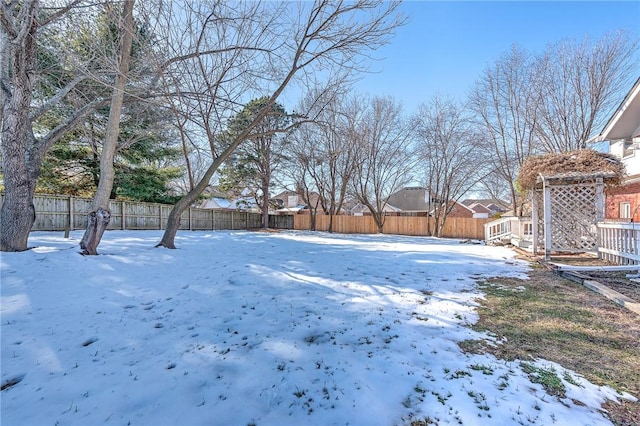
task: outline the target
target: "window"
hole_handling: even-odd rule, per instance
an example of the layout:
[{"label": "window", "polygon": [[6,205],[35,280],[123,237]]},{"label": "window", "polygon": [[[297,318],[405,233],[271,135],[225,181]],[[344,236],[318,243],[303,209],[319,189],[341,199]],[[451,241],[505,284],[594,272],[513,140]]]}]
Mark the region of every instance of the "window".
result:
[{"label": "window", "polygon": [[634,155],[634,144],[632,139],[627,139],[623,141],[623,153],[622,158],[626,158]]},{"label": "window", "polygon": [[288,201],[287,206],[290,207],[296,207],[298,204],[298,196],[296,195],[289,195],[288,197]]},{"label": "window", "polygon": [[631,204],[628,202],[621,202],[620,205],[619,217],[625,219],[630,219],[631,217]]}]

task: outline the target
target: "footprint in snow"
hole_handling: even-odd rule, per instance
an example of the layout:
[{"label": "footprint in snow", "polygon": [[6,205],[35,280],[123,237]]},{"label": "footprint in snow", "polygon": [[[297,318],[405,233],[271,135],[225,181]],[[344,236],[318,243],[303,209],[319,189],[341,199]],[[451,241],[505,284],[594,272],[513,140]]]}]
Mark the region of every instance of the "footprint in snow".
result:
[{"label": "footprint in snow", "polygon": [[86,347],[94,343],[99,340],[99,338],[94,336],[85,340],[81,345],[84,347]]},{"label": "footprint in snow", "polygon": [[26,374],[21,374],[11,377],[4,381],[2,383],[0,390],[4,391],[16,385],[21,382],[24,378]]}]

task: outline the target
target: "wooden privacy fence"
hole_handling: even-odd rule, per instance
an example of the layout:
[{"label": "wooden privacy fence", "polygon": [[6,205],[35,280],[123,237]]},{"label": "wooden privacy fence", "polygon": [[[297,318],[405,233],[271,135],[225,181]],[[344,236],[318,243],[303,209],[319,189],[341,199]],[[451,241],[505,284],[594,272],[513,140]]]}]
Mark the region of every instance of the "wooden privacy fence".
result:
[{"label": "wooden privacy fence", "polygon": [[[86,229],[88,219],[87,214],[90,208],[92,200],[68,196],[57,196],[36,194],[33,199],[36,212],[36,219],[32,231],[49,231]],[[173,206],[164,204],[111,200],[109,206],[112,214],[108,230],[156,230],[165,229],[169,214]],[[235,230],[257,228],[261,226],[262,219],[261,214],[256,213],[193,208],[189,208],[181,215],[180,230],[221,230],[226,229]],[[269,215],[269,224],[270,228],[287,229],[293,229],[293,217],[285,216]],[[4,194],[0,194],[0,207],[4,199]]]},{"label": "wooden privacy fence", "polygon": [[[33,199],[36,212],[36,219],[32,231],[57,231],[87,229],[87,216],[92,200],[79,197],[36,194]],[[166,228],[167,220],[173,205],[111,200],[109,206],[112,214],[108,230],[161,230]],[[181,216],[180,230],[235,230],[259,228],[262,220],[260,213],[192,208],[188,208]],[[448,218],[443,231],[442,237],[453,238],[484,239],[484,225],[492,219]],[[427,236],[427,217],[387,216],[382,233],[400,235]],[[341,216],[333,216],[333,233],[376,234],[378,230],[371,216]],[[282,229],[310,230],[311,215],[269,215],[269,228]],[[330,216],[319,214],[316,218],[316,231],[328,231]],[[0,194],[0,207],[4,199],[4,194]]]},{"label": "wooden privacy fence", "polygon": [[[441,237],[450,238],[484,239],[484,224],[489,222],[493,219],[481,219],[452,217],[447,219]],[[427,229],[427,217],[389,216],[385,218],[383,233],[388,234],[419,236],[428,236]],[[374,234],[379,231],[372,216],[341,216],[333,216],[333,232],[340,233]],[[309,230],[311,226],[311,215],[295,215],[294,230]],[[329,216],[319,214],[316,218],[316,230],[326,232],[329,228]],[[433,229],[433,218],[429,218],[431,222],[431,229]]]}]

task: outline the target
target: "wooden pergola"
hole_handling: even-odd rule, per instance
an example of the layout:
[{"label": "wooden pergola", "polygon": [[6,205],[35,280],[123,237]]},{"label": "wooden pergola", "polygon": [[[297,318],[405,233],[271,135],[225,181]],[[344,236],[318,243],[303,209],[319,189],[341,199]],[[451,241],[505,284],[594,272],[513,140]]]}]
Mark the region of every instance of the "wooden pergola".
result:
[{"label": "wooden pergola", "polygon": [[535,188],[531,191],[532,197],[533,253],[540,253],[543,247],[547,261],[553,252],[569,252],[573,253],[586,252],[597,252],[597,234],[596,223],[603,221],[605,216],[605,198],[604,191],[606,180],[614,176],[612,172],[581,173],[577,172],[573,172],[545,176],[541,174],[537,179]]}]

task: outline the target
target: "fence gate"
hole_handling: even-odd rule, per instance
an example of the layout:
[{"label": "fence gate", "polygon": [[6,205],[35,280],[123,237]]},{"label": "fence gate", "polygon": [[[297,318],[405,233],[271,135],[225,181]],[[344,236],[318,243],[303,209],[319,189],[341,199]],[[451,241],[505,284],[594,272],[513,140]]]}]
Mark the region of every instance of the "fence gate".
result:
[{"label": "fence gate", "polygon": [[596,223],[604,220],[604,174],[586,176],[570,174],[545,177],[538,178],[538,184],[532,195],[532,208],[534,228],[534,252],[538,252],[540,247],[544,247],[545,258],[549,258],[551,252],[584,252],[597,251],[597,234]]}]

